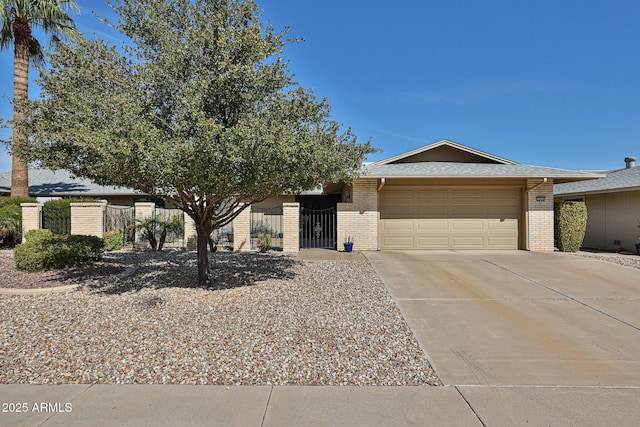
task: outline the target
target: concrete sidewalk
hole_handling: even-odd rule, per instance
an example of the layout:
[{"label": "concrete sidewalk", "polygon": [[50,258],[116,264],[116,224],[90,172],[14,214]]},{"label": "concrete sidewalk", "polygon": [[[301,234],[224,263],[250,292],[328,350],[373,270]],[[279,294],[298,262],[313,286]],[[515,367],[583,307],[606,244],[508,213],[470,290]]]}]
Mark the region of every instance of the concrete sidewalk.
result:
[{"label": "concrete sidewalk", "polygon": [[[268,386],[246,387],[158,385],[62,385],[56,386],[0,385],[1,412],[0,425],[7,426],[302,426],[403,426],[418,425],[441,426],[504,426],[508,425],[555,426],[603,426],[607,425],[632,426],[640,419],[640,389],[615,388],[479,387],[474,386],[416,387],[348,387]],[[26,404],[26,412],[17,413],[15,404]]]}]

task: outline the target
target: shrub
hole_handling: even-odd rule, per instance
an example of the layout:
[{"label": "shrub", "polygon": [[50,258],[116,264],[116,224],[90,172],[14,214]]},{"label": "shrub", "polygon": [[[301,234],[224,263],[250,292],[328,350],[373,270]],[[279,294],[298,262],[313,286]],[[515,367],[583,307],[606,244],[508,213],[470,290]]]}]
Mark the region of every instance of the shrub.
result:
[{"label": "shrub", "polygon": [[25,241],[28,242],[36,240],[48,239],[54,234],[50,231],[52,230],[44,229],[33,229],[28,231],[25,235]]},{"label": "shrub", "polygon": [[256,245],[259,251],[259,252],[264,253],[272,249],[272,243],[271,234],[262,233],[257,236],[256,241]]},{"label": "shrub", "polygon": [[559,250],[563,252],[575,252],[579,251],[585,236],[587,220],[587,208],[585,202],[561,202],[555,204],[554,229],[556,244]]},{"label": "shrub", "polygon": [[29,198],[5,197],[0,197],[0,245],[5,246],[14,246],[21,241],[22,237],[21,235],[22,231],[21,223],[22,217],[22,210],[20,204],[23,203],[34,202],[34,200]]},{"label": "shrub", "polygon": [[54,235],[48,230],[33,230],[27,233],[25,243],[16,246],[14,253],[14,258],[17,270],[31,272],[74,267],[88,264],[101,259],[102,251],[104,244],[103,240],[95,236],[63,235]]},{"label": "shrub", "polygon": [[115,231],[109,231],[105,233],[103,237],[104,243],[104,247],[105,251],[114,251],[120,249],[124,246],[124,242],[121,232]]}]

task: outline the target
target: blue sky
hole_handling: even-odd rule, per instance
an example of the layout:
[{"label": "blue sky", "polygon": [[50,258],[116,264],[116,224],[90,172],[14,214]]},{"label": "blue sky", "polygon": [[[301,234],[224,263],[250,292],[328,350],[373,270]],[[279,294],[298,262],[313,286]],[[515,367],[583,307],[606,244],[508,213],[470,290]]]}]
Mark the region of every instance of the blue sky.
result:
[{"label": "blue sky", "polygon": [[[284,53],[297,80],[321,97],[326,96],[333,107],[333,118],[351,128],[362,141],[371,138],[373,145],[383,150],[368,159],[375,161],[446,138],[520,163],[571,169],[611,169],[624,167],[623,157],[640,154],[640,4],[637,0],[485,1],[468,0],[428,1],[405,0],[401,2],[332,0],[265,0],[258,3],[276,29],[291,27],[290,36],[305,38],[305,42],[288,46]],[[78,1],[82,14],[74,16],[80,30],[119,45],[118,34],[99,24],[91,14],[92,9],[102,16],[112,11],[100,1]],[[12,97],[12,51],[0,52],[0,95]],[[0,102],[0,116],[8,120],[12,115],[10,103],[4,98]],[[10,157],[1,149],[0,171],[10,170]],[[31,98],[37,97],[37,87],[31,84]]]}]

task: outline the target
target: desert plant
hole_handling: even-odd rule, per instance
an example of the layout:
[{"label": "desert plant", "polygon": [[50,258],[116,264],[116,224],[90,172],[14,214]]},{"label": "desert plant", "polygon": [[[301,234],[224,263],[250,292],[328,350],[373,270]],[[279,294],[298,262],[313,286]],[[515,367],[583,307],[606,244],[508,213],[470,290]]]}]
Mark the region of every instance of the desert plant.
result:
[{"label": "desert plant", "polygon": [[559,250],[563,252],[576,252],[580,250],[586,232],[587,216],[587,208],[585,202],[575,202],[560,202],[555,204],[554,208],[554,220],[555,226],[554,231],[556,243]]},{"label": "desert plant", "polygon": [[352,236],[346,236],[344,242],[345,245],[353,245],[354,241],[354,237]]},{"label": "desert plant", "polygon": [[149,243],[153,251],[160,251],[162,250],[167,237],[170,234],[180,234],[184,232],[184,222],[181,216],[175,215],[166,220],[155,217],[151,218],[136,219],[136,229],[141,230],[141,239]]},{"label": "desert plant", "polygon": [[262,233],[257,236],[256,241],[256,245],[259,251],[259,252],[264,253],[272,249],[272,242],[271,235],[266,233]]},{"label": "desert plant", "polygon": [[124,246],[124,240],[122,234],[119,232],[114,230],[110,231],[104,233],[103,237],[104,243],[104,249],[107,251],[112,251],[120,249]]}]

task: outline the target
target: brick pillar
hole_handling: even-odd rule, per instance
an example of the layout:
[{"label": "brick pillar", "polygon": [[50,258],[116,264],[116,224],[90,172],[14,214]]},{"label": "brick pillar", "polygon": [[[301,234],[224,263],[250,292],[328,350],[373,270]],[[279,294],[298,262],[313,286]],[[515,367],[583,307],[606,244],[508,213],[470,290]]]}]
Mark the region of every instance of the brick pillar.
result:
[{"label": "brick pillar", "polygon": [[185,228],[184,232],[185,244],[187,250],[197,250],[197,235],[195,223],[191,217],[185,213],[184,215],[185,221],[184,228]]},{"label": "brick pillar", "polygon": [[104,222],[105,218],[106,202],[99,202],[95,203],[70,203],[71,227],[71,235],[90,235],[102,238],[104,231]]},{"label": "brick pillar", "polygon": [[528,179],[527,182],[527,213],[527,250],[538,252],[549,252],[554,250],[554,209],[553,180],[548,179],[546,183],[541,180]]},{"label": "brick pillar", "polygon": [[354,250],[378,250],[378,221],[379,217],[378,206],[378,196],[377,187],[378,183],[376,179],[359,179],[353,182],[351,189],[351,202],[347,202],[337,203],[337,246],[338,250],[342,250],[344,241],[347,236],[354,237]]},{"label": "brick pillar", "polygon": [[23,244],[26,241],[24,237],[28,231],[35,229],[42,229],[41,217],[42,219],[42,210],[43,204],[39,203],[21,203],[22,217],[22,240]]},{"label": "brick pillar", "polygon": [[292,253],[299,252],[300,242],[299,244],[300,228],[299,220],[300,208],[300,203],[294,202],[285,202],[283,205],[283,252],[288,252]]},{"label": "brick pillar", "polygon": [[251,250],[250,230],[251,208],[250,206],[244,209],[233,221],[234,241],[233,243],[234,251],[242,251],[246,252]]},{"label": "brick pillar", "polygon": [[148,242],[142,242],[141,237],[141,231],[137,230],[138,220],[142,220],[146,218],[152,218],[154,211],[155,207],[155,203],[151,202],[135,202],[135,222],[136,226],[135,239],[135,244],[136,246],[140,245],[150,249]]}]

